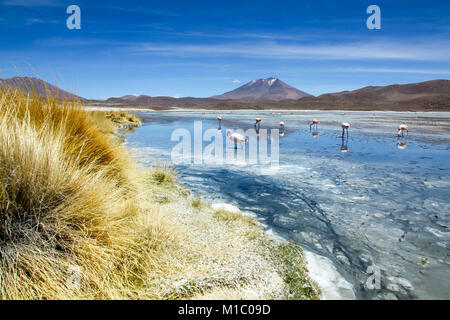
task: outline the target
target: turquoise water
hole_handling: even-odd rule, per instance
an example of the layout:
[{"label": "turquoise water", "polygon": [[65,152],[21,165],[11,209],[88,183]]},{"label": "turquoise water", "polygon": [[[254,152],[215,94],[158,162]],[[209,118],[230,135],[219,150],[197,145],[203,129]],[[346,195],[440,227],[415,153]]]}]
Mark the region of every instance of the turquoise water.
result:
[{"label": "turquoise water", "polygon": [[[246,213],[256,216],[266,229],[284,238],[299,242],[305,249],[329,258],[342,276],[353,285],[353,290],[357,298],[367,299],[382,298],[450,298],[449,248],[450,196],[450,114],[383,113],[363,112],[321,112],[237,111],[220,113],[223,119],[221,127],[224,137],[227,129],[252,129],[255,117],[263,118],[261,129],[278,129],[280,120],[286,123],[285,135],[279,137],[279,168],[275,170],[264,163],[251,164],[243,161],[233,161],[220,164],[209,163],[176,165],[179,181],[191,189],[195,195],[209,202],[225,202],[237,205]],[[202,130],[218,129],[217,112],[176,112],[141,113],[143,126],[127,136],[127,143],[132,149],[134,155],[143,166],[164,162],[171,163],[170,153],[177,142],[171,140],[171,135],[175,129],[185,128],[193,135],[194,121],[202,121]],[[370,275],[367,271],[368,266],[375,266],[381,270],[380,289],[369,290],[365,284]],[[410,131],[408,137],[398,138],[396,129],[400,123],[408,124]],[[340,124],[343,120],[351,123],[348,139],[342,139]],[[315,117],[321,120],[317,130],[310,131],[308,123]],[[242,151],[239,144],[237,150],[228,145],[224,151],[232,155]]]}]

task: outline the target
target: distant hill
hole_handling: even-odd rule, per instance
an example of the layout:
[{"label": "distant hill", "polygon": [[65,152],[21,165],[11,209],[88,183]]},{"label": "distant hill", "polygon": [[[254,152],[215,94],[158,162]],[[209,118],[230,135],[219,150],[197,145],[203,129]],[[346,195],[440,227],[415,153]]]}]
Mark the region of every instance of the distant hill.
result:
[{"label": "distant hill", "polygon": [[131,95],[127,95],[122,97],[113,97],[106,100],[101,101],[97,100],[96,101],[92,100],[91,103],[95,105],[102,106],[123,106],[160,109],[177,108],[194,108],[196,107],[201,108],[208,105],[220,102],[222,100],[207,98],[197,98],[191,97],[177,98],[165,96],[161,96],[153,97],[145,95],[135,96]]},{"label": "distant hill", "polygon": [[378,86],[371,86],[351,91],[346,91],[335,93],[324,94],[317,97],[306,97],[293,101],[246,101],[225,101],[207,106],[207,109],[224,109],[228,110],[239,109],[281,109],[304,110],[359,110],[364,111],[371,110],[402,111],[450,111],[450,80],[433,80],[424,82],[400,85]]},{"label": "distant hill", "polygon": [[47,97],[48,95],[55,96],[66,99],[71,100],[75,99],[78,100],[86,100],[78,96],[63,90],[43,80],[37,78],[31,77],[14,77],[7,79],[0,79],[0,88],[4,89],[13,88],[18,89],[26,93],[35,93],[39,96],[43,97]]},{"label": "distant hill", "polygon": [[371,86],[351,91],[346,91],[335,93],[324,94],[315,98],[307,98],[304,100],[299,100],[296,104],[300,107],[308,107],[330,109],[373,110],[419,110],[450,111],[450,80],[434,80],[424,82],[399,85],[398,84],[386,86]]},{"label": "distant hill", "polygon": [[[18,88],[26,93],[36,92],[39,96],[55,95],[67,99],[79,99],[90,105],[102,107],[120,107],[149,108],[162,110],[180,108],[193,109],[197,108],[214,110],[254,109],[331,110],[381,110],[404,111],[445,111],[450,112],[450,80],[435,80],[417,83],[383,86],[371,86],[351,91],[324,94],[317,97],[311,96],[287,85],[278,79],[272,78],[255,80],[231,92],[209,98],[198,98],[190,97],[178,98],[162,96],[156,97],[145,95],[128,95],[121,97],[113,97],[106,100],[88,100],[63,90],[40,79],[29,77],[16,77],[8,79],[0,79],[0,88]],[[276,100],[281,97],[292,97],[296,95],[302,96],[296,100],[290,99]],[[250,100],[251,92],[256,96],[260,93],[263,98]],[[229,93],[233,93],[234,98],[230,97]],[[236,99],[242,93],[242,98]],[[238,89],[242,89],[236,94]]]},{"label": "distant hill", "polygon": [[211,97],[212,99],[229,100],[252,101],[259,100],[279,101],[286,100],[295,100],[312,96],[291,86],[276,78],[271,78],[254,80],[236,89],[229,92]]}]

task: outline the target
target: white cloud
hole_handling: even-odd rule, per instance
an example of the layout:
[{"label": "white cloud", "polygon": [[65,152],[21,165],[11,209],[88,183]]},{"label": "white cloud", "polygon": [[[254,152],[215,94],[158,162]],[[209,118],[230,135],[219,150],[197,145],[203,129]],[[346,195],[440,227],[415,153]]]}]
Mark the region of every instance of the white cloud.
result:
[{"label": "white cloud", "polygon": [[63,3],[57,0],[6,0],[0,2],[0,5],[11,6],[33,7],[52,7],[61,6],[64,4]]},{"label": "white cloud", "polygon": [[28,18],[25,23],[26,27],[27,26],[34,24],[51,24],[58,23],[61,21],[53,20],[45,20],[37,18]]},{"label": "white cloud", "polygon": [[420,74],[443,75],[450,75],[450,70],[441,70],[427,69],[423,69],[391,68],[338,68],[333,70],[327,70],[327,72],[353,72],[357,73],[361,72],[374,73],[405,73]]},{"label": "white cloud", "polygon": [[239,84],[242,82],[240,80],[236,79],[235,78],[232,82],[235,84]]},{"label": "white cloud", "polygon": [[176,44],[161,44],[153,43],[141,44],[132,49],[137,52],[149,54],[161,54],[177,56],[233,55],[237,56],[267,58],[286,59],[340,60],[346,60],[369,59],[377,60],[381,59],[394,60],[412,60],[433,61],[435,60],[446,61],[450,60],[450,43],[448,40],[434,41],[430,39],[429,41],[409,41],[403,42],[390,40],[382,42],[360,42],[333,44],[313,44],[309,45],[301,44],[281,44],[273,42],[239,43],[217,44],[184,44],[180,45]]}]

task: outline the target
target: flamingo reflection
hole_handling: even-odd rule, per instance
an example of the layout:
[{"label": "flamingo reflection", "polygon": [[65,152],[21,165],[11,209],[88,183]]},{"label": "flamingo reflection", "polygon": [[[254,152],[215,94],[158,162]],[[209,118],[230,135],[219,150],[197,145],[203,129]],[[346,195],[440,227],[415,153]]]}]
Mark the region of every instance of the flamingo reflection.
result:
[{"label": "flamingo reflection", "polygon": [[345,153],[349,151],[348,144],[348,136],[346,139],[343,135],[342,137],[341,148],[340,147],[341,152]]},{"label": "flamingo reflection", "polygon": [[397,140],[397,145],[398,149],[406,149],[407,145],[407,144],[406,140],[404,140],[399,137]]}]

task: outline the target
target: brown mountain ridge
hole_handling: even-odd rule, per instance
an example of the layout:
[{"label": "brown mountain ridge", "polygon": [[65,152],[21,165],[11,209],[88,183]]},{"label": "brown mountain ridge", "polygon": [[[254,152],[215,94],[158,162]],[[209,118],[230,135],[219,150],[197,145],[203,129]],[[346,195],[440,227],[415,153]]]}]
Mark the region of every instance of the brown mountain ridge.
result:
[{"label": "brown mountain ridge", "polygon": [[311,97],[311,95],[297,89],[272,76],[271,78],[253,80],[236,89],[229,92],[211,97],[212,99],[227,100],[250,101],[263,100],[274,101],[295,100],[307,97]]},{"label": "brown mountain ridge", "polygon": [[176,98],[162,96],[158,97],[129,95],[122,97],[115,97],[104,100],[87,100],[63,90],[40,79],[27,77],[17,77],[9,79],[0,79],[0,88],[17,88],[28,93],[34,91],[43,96],[50,94],[70,99],[80,99],[87,105],[103,107],[119,107],[150,108],[158,110],[181,108],[220,110],[247,109],[281,109],[304,110],[352,110],[421,111],[443,111],[450,112],[450,80],[436,80],[407,84],[397,84],[385,86],[369,86],[356,90],[325,94],[315,97],[287,85],[279,79],[273,78],[254,80],[230,92],[209,98],[196,98],[192,97]]}]

